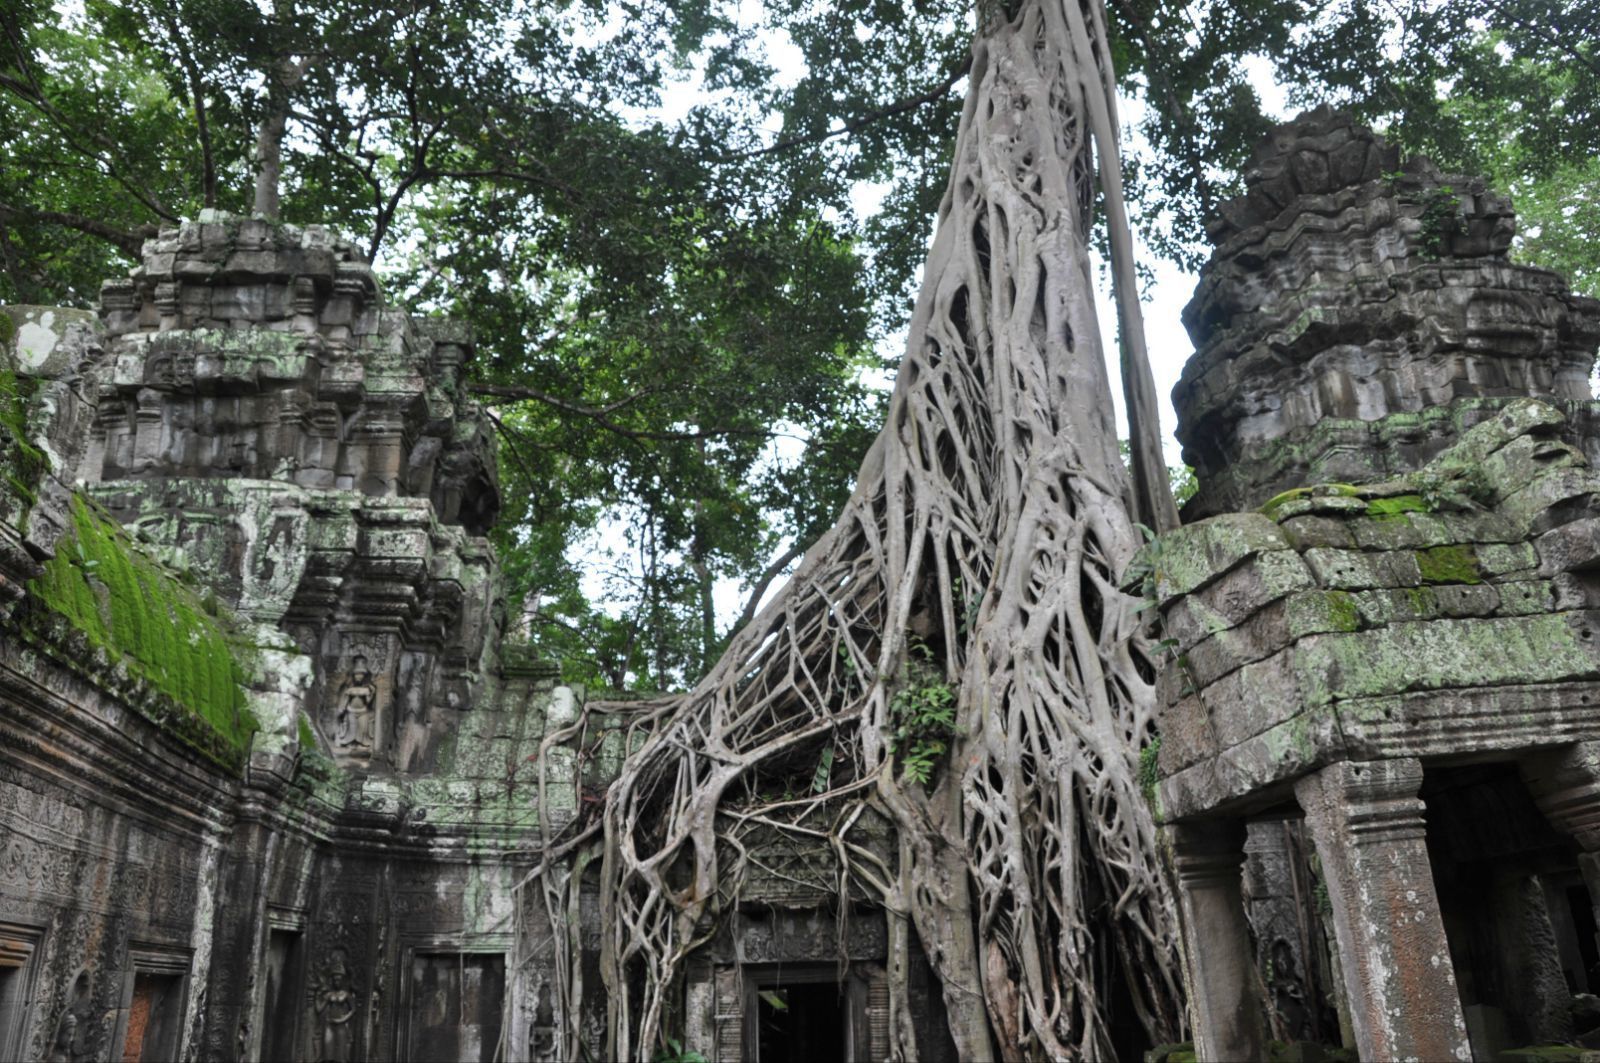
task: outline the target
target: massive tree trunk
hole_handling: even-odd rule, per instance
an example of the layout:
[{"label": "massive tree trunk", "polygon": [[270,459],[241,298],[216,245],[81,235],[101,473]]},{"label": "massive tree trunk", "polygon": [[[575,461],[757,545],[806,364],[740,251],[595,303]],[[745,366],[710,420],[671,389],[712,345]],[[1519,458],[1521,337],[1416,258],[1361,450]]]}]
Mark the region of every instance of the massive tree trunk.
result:
[{"label": "massive tree trunk", "polygon": [[[1133,489],[1119,459],[1111,393],[1093,302],[1088,252],[1099,157],[1108,171],[1117,165],[1103,24],[1093,0],[1026,0],[981,16],[952,173],[888,417],[837,525],[809,550],[787,588],[733,639],[721,661],[691,693],[640,714],[647,737],[626,763],[597,822],[610,1058],[648,1058],[673,1022],[683,960],[735,904],[759,839],[786,834],[835,853],[839,887],[878,897],[891,914],[892,964],[903,970],[909,923],[942,982],[951,1032],[964,1059],[1111,1057],[1110,997],[1130,998],[1150,1038],[1172,1039],[1182,1026],[1174,910],[1157,862],[1153,821],[1137,784],[1139,752],[1154,734],[1153,671],[1118,575],[1136,548]],[[1125,353],[1145,383],[1134,412],[1152,416],[1136,303],[1122,302]],[[1164,525],[1172,513],[1164,482],[1145,467],[1139,509]],[[902,981],[890,999],[897,1058],[916,1057]],[[886,855],[863,831],[874,815],[892,825],[899,844]],[[1135,424],[1135,454],[1159,455],[1153,423]],[[1100,180],[1112,226],[1124,223],[1118,184]],[[567,910],[566,896],[546,882],[551,913]],[[576,1049],[575,1004],[568,998],[569,1052]]]}]

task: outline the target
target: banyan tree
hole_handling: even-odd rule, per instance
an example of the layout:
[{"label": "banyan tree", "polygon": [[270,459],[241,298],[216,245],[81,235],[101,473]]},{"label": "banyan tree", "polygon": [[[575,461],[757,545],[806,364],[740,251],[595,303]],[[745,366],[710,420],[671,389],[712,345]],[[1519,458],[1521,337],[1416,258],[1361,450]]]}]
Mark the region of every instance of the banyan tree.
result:
[{"label": "banyan tree", "polygon": [[[887,417],[836,525],[809,548],[790,581],[731,642],[724,656],[689,693],[634,708],[629,757],[595,817],[551,837],[530,884],[558,922],[581,876],[599,866],[603,986],[583,985],[573,959],[560,986],[571,1059],[576,1057],[580,994],[606,994],[609,1059],[651,1058],[671,1030],[685,961],[738,902],[750,831],[790,834],[834,853],[844,888],[867,893],[888,913],[891,975],[916,940],[938,976],[951,1034],[962,1059],[1110,1057],[1108,1009],[1113,994],[1128,999],[1151,1040],[1173,1040],[1184,1025],[1174,905],[1159,866],[1154,821],[1139,787],[1140,752],[1154,738],[1154,669],[1134,600],[1118,584],[1146,525],[1159,531],[1176,523],[1161,460],[1117,160],[1115,99],[1104,12],[1095,0],[985,1],[976,12],[969,87],[936,230]],[[1108,366],[1095,313],[1089,250],[1097,221],[1109,234],[1120,326],[1121,374],[1133,445],[1131,478],[1121,461]],[[890,1020],[898,1058],[915,1058],[903,978],[891,980]],[[869,818],[892,825],[890,852],[864,843],[858,830]]]}]

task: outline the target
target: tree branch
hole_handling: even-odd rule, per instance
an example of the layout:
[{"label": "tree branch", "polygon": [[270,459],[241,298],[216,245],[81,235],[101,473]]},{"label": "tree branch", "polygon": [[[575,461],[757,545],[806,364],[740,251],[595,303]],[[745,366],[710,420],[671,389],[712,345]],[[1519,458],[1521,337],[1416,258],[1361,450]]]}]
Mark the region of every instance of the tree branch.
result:
[{"label": "tree branch", "polygon": [[819,143],[855,132],[877,121],[912,110],[943,98],[971,69],[972,61],[970,53],[942,82],[915,96],[907,97],[883,107],[845,122],[841,125],[820,133],[801,135],[782,139],[767,147],[726,155],[715,160],[721,162],[739,161],[781,152],[806,144]]},{"label": "tree branch", "polygon": [[135,261],[141,257],[143,241],[157,235],[159,227],[148,222],[131,230],[120,229],[97,219],[74,213],[21,207],[0,202],[0,218],[16,216],[65,227],[94,236],[112,244]]},{"label": "tree branch", "polygon": [[804,553],[805,545],[798,541],[773,560],[761,574],[754,583],[743,610],[730,629],[730,633],[736,633],[748,625],[753,618],[768,587],[792,562]]},{"label": "tree branch", "polygon": [[634,440],[663,441],[683,441],[736,436],[752,436],[769,434],[758,429],[720,428],[707,428],[688,431],[667,431],[630,428],[611,419],[605,412],[612,407],[596,407],[566,399],[534,388],[471,383],[467,388],[471,393],[507,399],[536,401],[562,411],[587,418],[616,434]]}]

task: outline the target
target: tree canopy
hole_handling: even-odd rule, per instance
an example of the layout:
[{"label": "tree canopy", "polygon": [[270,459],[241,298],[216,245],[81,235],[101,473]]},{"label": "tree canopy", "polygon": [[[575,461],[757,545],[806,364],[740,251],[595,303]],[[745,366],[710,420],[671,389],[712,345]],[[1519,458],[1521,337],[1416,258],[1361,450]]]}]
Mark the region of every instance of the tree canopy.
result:
[{"label": "tree canopy", "polygon": [[[705,668],[726,634],[712,610],[712,586],[734,579],[750,594],[832,520],[883,407],[862,376],[879,367],[878,341],[902,326],[947,171],[972,42],[972,0],[769,0],[752,19],[726,3],[480,0],[374,5],[334,0],[86,0],[81,5],[17,0],[0,11],[0,300],[91,305],[101,279],[123,271],[155,227],[207,207],[331,224],[367,243],[395,296],[470,320],[480,340],[479,384],[494,401],[510,502],[499,545],[534,634],[574,677],[656,688],[682,683]],[[1110,0],[1110,50],[1146,148],[1125,160],[1132,213],[1152,248],[1192,268],[1201,254],[1204,222],[1269,124],[1252,78],[1273,70],[1297,103],[1340,102],[1446,167],[1484,172],[1514,194],[1524,217],[1522,253],[1600,291],[1596,252],[1600,71],[1595,0],[1463,0],[1446,4],[1343,0]],[[600,530],[630,551],[602,610],[574,552]],[[700,86],[693,105],[663,117],[667,90],[687,78]],[[875,214],[857,217],[851,192],[866,182],[883,193]]]}]

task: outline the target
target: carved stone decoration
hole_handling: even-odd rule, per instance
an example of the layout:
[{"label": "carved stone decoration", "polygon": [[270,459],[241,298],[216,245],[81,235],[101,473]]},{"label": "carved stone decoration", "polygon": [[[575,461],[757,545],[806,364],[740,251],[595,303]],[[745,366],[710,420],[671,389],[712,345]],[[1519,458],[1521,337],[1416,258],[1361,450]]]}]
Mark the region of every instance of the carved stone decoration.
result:
[{"label": "carved stone decoration", "polygon": [[1401,159],[1398,150],[1345,114],[1323,107],[1273,130],[1260,144],[1245,175],[1247,194],[1225,203],[1207,230],[1216,248],[1182,317],[1197,348],[1173,394],[1185,460],[1196,469],[1200,491],[1186,507],[1186,519],[1255,507],[1282,490],[1307,482],[1360,482],[1414,470],[1510,400],[1528,396],[1586,407],[1589,372],[1600,337],[1600,302],[1573,293],[1558,275],[1509,260],[1515,220],[1510,201],[1477,177],[1442,173],[1425,157]]},{"label": "carved stone decoration", "polygon": [[528,1046],[532,1059],[538,1063],[548,1063],[556,1058],[555,1054],[558,1046],[558,1039],[554,1003],[554,989],[545,977],[541,976],[536,980],[533,995],[533,1016],[528,1037]]},{"label": "carved stone decoration", "polygon": [[45,1058],[48,1063],[82,1063],[95,1058],[100,1039],[100,1025],[95,1020],[93,980],[88,970],[80,970],[72,979],[63,1010],[55,1025]]},{"label": "carved stone decoration", "polygon": [[395,639],[390,635],[356,631],[339,636],[340,654],[334,663],[325,698],[324,730],[336,758],[353,766],[367,766],[376,762],[386,763],[394,745],[393,738],[396,726],[393,716],[394,703]]},{"label": "carved stone decoration", "polygon": [[332,1063],[348,1063],[352,1058],[353,1043],[360,1000],[354,986],[348,955],[343,947],[335,947],[326,953],[315,974],[314,1002],[317,1060]]},{"label": "carved stone decoration", "polygon": [[352,659],[338,694],[334,723],[333,743],[337,751],[353,755],[370,755],[373,745],[376,687],[365,656],[356,655]]}]

